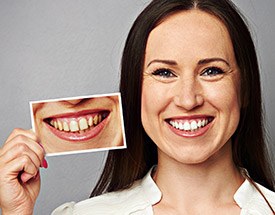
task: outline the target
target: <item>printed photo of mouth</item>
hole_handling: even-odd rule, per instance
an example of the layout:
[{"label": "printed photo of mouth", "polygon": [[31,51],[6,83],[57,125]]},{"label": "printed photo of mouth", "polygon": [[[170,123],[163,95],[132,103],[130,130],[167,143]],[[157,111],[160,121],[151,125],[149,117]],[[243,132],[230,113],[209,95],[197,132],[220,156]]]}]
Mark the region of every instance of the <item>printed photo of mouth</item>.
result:
[{"label": "printed photo of mouth", "polygon": [[54,155],[59,154],[65,154],[78,152],[82,152],[87,150],[92,151],[104,150],[118,148],[126,148],[121,102],[120,95],[119,93],[117,94],[108,94],[84,97],[56,99],[30,102],[32,118],[32,127],[40,139],[42,145],[45,149],[46,153]]}]

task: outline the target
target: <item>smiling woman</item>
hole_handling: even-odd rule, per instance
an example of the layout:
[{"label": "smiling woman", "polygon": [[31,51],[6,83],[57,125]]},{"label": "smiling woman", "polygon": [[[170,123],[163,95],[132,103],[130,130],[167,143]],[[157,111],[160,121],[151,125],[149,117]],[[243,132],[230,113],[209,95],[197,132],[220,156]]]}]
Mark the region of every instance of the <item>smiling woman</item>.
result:
[{"label": "smiling woman", "polygon": [[[127,140],[127,152],[110,152],[101,178],[90,196],[94,196],[107,192],[113,193],[88,200],[80,207],[84,209],[95,209],[106,214],[116,214],[101,207],[99,203],[107,203],[119,196],[119,201],[113,204],[112,211],[116,211],[121,202],[127,201],[128,207],[123,210],[127,214],[274,214],[275,201],[274,186],[274,178],[265,144],[262,116],[259,69],[254,45],[249,31],[245,22],[235,6],[230,0],[153,0],[137,18],[131,29],[126,42],[122,59],[121,88],[125,119],[125,129]],[[68,204],[67,207],[74,211],[78,211],[79,204]],[[117,210],[117,214],[121,214],[121,210]],[[132,196],[129,201],[126,196]]]},{"label": "smiling woman", "polygon": [[[136,19],[127,38],[122,58],[120,90],[123,104],[127,149],[110,151],[101,177],[91,195],[90,199],[77,203],[73,202],[65,203],[53,211],[52,215],[79,214],[129,214],[133,215],[172,214],[236,214],[249,215],[256,214],[273,215],[275,206],[274,179],[265,145],[262,118],[259,69],[254,45],[249,30],[234,4],[229,0],[153,0]],[[0,203],[6,212],[26,212],[26,208],[32,209],[38,193],[39,174],[37,174],[39,164],[43,161],[43,155],[39,154],[35,137],[27,132],[17,131],[12,133],[2,152],[2,159],[7,165],[2,167],[0,176],[9,182],[0,184]],[[27,155],[36,162],[36,168],[24,161],[21,168],[14,167],[9,160],[11,156],[5,154],[11,147],[16,155],[15,145],[18,141],[14,136],[27,136],[24,144],[33,148]],[[22,181],[32,186],[34,191],[31,196],[24,186],[20,186]],[[42,119],[53,123],[62,119],[49,115]],[[18,199],[15,194],[23,190],[27,198]],[[35,159],[38,153],[40,160]]]},{"label": "smiling woman", "polygon": [[115,147],[124,145],[122,128],[121,109],[118,96],[103,96],[101,97],[66,100],[42,102],[32,102],[32,108],[35,130],[37,135],[40,140],[42,145],[47,153],[54,153],[80,150]]}]

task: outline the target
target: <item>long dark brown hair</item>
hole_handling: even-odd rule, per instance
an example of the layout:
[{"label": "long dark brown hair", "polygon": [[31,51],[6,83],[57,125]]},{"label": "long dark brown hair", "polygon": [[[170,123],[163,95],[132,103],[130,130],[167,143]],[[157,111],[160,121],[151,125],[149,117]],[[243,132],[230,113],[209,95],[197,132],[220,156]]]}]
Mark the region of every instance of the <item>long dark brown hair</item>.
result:
[{"label": "long dark brown hair", "polygon": [[229,0],[153,0],[143,11],[138,17],[134,23],[128,35],[123,53],[121,65],[121,75],[120,90],[122,97],[123,110],[125,125],[125,131],[127,143],[127,149],[110,151],[108,155],[102,175],[92,193],[91,197],[107,192],[115,191],[126,188],[132,185],[134,181],[142,178],[153,165],[157,164],[157,150],[156,146],[144,131],[141,121],[141,97],[143,74],[143,68],[146,45],[149,34],[160,22],[170,15],[183,11],[190,10],[195,8],[204,11],[217,17],[225,24],[232,40],[235,55],[241,74],[241,96],[242,100],[241,115],[239,125],[232,138],[233,159],[236,166],[246,168],[253,180],[274,191],[274,181],[272,173],[271,166],[264,139],[264,124],[263,126],[261,91],[258,62],[255,49],[252,38],[245,21],[233,3]]}]

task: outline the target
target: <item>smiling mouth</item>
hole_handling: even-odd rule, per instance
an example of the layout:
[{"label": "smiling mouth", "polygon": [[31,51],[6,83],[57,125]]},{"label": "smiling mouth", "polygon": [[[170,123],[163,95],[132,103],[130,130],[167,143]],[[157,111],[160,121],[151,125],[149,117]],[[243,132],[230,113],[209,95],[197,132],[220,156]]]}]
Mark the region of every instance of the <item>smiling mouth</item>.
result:
[{"label": "smiling mouth", "polygon": [[165,120],[171,131],[175,134],[182,137],[191,138],[197,137],[201,136],[206,133],[211,126],[212,122],[215,118],[212,116],[195,116],[193,117],[184,117],[170,118]]},{"label": "smiling mouth", "polygon": [[208,117],[203,119],[181,120],[169,120],[169,124],[173,127],[179,130],[188,131],[195,131],[206,126],[211,122],[213,121],[213,117]]},{"label": "smiling mouth", "polygon": [[102,122],[107,117],[109,113],[107,112],[101,112],[93,114],[89,114],[82,116],[78,117],[66,118],[68,117],[52,118],[48,118],[44,120],[45,122],[54,128],[60,131],[71,132],[80,132],[78,133],[84,132],[90,129],[91,128],[96,126]]},{"label": "smiling mouth", "polygon": [[43,120],[46,124],[50,131],[58,137],[65,140],[72,141],[81,141],[90,139],[94,137],[99,134],[104,127],[107,122],[107,119],[110,114],[110,111],[101,111],[97,112],[66,114],[59,116],[50,117]]}]

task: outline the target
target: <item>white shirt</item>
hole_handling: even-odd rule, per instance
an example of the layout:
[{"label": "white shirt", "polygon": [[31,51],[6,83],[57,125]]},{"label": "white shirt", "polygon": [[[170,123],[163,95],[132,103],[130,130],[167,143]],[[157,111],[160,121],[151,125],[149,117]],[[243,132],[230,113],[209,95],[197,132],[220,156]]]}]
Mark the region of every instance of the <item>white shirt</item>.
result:
[{"label": "white shirt", "polygon": [[[108,193],[76,203],[72,202],[66,203],[60,206],[52,212],[52,215],[87,215],[91,214],[102,215],[153,215],[153,206],[160,201],[162,196],[161,192],[151,177],[151,169],[144,178],[135,182],[129,189]],[[235,201],[241,209],[240,215],[271,215],[273,214],[264,199],[261,195],[248,180],[245,180],[243,184],[238,189],[234,196]],[[274,209],[275,209],[275,193],[258,184],[259,187]]]}]

